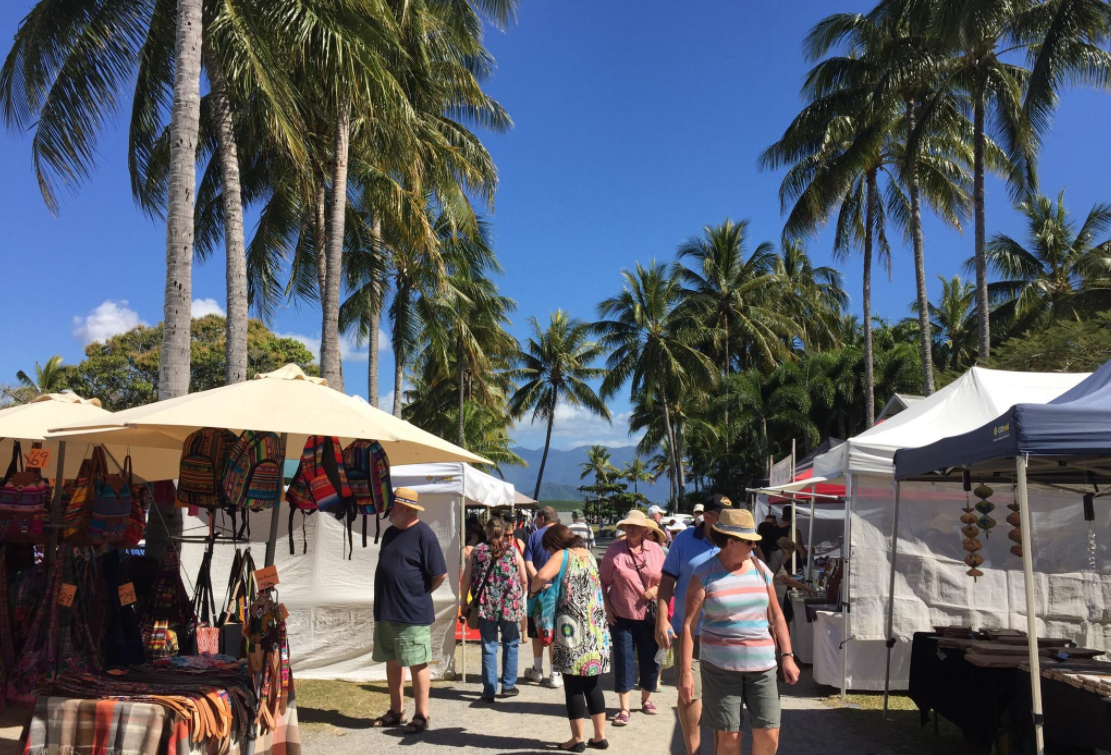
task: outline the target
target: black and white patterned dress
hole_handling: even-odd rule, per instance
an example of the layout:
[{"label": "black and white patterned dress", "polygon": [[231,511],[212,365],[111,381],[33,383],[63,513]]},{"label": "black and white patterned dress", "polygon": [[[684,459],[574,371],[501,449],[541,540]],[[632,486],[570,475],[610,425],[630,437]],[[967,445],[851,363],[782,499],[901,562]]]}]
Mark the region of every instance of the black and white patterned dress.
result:
[{"label": "black and white patterned dress", "polygon": [[610,639],[597,564],[592,555],[582,556],[568,550],[568,559],[558,604],[556,608],[553,671],[574,676],[594,676],[608,673],[610,666]]}]

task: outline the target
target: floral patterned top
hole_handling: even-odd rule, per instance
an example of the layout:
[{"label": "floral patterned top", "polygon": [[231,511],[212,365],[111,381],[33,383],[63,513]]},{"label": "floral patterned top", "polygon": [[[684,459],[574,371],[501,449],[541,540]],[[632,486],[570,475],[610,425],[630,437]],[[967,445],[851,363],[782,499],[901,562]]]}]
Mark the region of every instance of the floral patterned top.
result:
[{"label": "floral patterned top", "polygon": [[608,672],[610,667],[610,634],[606,618],[601,584],[596,561],[592,555],[581,556],[571,551],[566,551],[568,558],[555,616],[553,670],[574,676],[597,676]]},{"label": "floral patterned top", "polygon": [[479,615],[481,619],[516,622],[525,617],[525,595],[516,561],[518,553],[515,548],[508,548],[501,558],[493,565],[493,571],[483,589],[482,585],[493,558],[489,544],[484,543],[475,546],[471,554],[472,564],[472,578],[470,588],[472,600],[481,587],[482,593],[479,597]]}]

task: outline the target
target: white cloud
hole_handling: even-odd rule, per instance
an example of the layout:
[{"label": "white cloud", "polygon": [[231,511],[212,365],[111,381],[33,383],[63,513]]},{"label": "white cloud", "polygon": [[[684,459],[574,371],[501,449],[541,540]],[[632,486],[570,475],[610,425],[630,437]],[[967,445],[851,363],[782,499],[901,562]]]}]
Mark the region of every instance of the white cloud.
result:
[{"label": "white cloud", "polygon": [[[586,445],[598,444],[612,447],[632,445],[638,443],[642,433],[629,434],[630,411],[613,414],[612,425],[583,407],[574,407],[562,401],[556,407],[552,438],[552,447],[566,449]],[[515,427],[512,438],[525,447],[543,447],[547,426],[542,422],[522,422]]]},{"label": "white cloud", "polygon": [[[344,361],[357,362],[367,362],[369,358],[367,345],[357,346],[354,336],[341,334],[339,341],[341,357]],[[322,338],[295,333],[276,333],[279,337],[294,339],[301,342],[315,355],[318,363]],[[388,352],[390,347],[387,335],[380,328],[379,333],[379,353]]]},{"label": "white cloud", "polygon": [[218,315],[222,317],[226,316],[226,311],[215,299],[209,298],[207,299],[194,299],[191,304],[191,317],[195,319],[212,314]]},{"label": "white cloud", "polygon": [[146,325],[137,312],[129,308],[127,300],[106,300],[84,317],[77,316],[73,318],[73,334],[85,345],[97,341],[104,341],[113,336],[126,332],[139,325]]}]

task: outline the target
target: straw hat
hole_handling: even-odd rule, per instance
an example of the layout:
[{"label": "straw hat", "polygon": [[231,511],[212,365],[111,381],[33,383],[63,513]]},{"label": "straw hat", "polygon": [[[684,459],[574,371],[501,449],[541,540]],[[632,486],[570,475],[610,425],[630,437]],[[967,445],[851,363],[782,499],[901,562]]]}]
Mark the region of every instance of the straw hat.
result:
[{"label": "straw hat", "polygon": [[788,537],[784,536],[777,541],[777,546],[786,553],[790,554],[795,552],[797,548],[797,544]]},{"label": "straw hat", "polygon": [[722,510],[718,522],[713,525],[713,530],[729,536],[754,542],[759,541],[763,538],[757,533],[754,519],[751,513],[745,509],[734,509],[730,508]]},{"label": "straw hat", "polygon": [[418,492],[409,488],[399,487],[394,490],[394,503],[404,505],[417,511],[425,511],[423,506],[418,505]]},{"label": "straw hat", "polygon": [[667,542],[667,537],[665,533],[653,519],[649,518],[646,525],[647,529],[646,537],[653,539],[661,547],[666,546]]},{"label": "straw hat", "polygon": [[615,526],[618,529],[622,529],[627,526],[649,527],[649,521],[655,522],[647,517],[644,512],[639,509],[634,509],[629,511],[625,518],[617,523]]}]

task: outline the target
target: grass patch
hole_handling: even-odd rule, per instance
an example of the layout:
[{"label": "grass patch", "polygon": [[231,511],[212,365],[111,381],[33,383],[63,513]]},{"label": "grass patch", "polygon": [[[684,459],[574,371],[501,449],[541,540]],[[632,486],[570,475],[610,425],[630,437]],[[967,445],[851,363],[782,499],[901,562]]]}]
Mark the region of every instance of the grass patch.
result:
[{"label": "grass patch", "polygon": [[[369,728],[374,719],[389,708],[389,696],[384,682],[357,683],[325,680],[297,680],[295,689],[299,723],[305,730],[339,730]],[[344,731],[334,731],[340,735]]]},{"label": "grass patch", "polygon": [[581,510],[584,505],[584,501],[580,500],[542,500],[537,502],[540,507],[550,506],[557,511],[570,511]]},{"label": "grass patch", "polygon": [[[846,699],[842,700],[839,694],[829,696],[821,699],[823,703],[830,707],[837,708],[850,708],[862,710],[883,711],[884,699],[882,693],[855,693],[846,695]],[[902,695],[889,695],[888,709],[895,711],[918,711],[917,707],[909,697]]]}]

